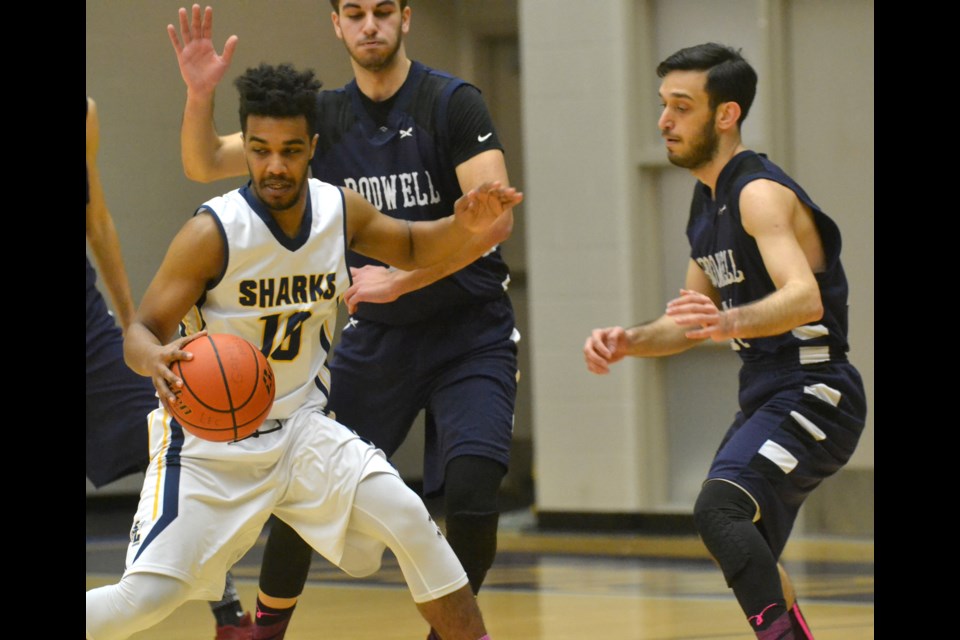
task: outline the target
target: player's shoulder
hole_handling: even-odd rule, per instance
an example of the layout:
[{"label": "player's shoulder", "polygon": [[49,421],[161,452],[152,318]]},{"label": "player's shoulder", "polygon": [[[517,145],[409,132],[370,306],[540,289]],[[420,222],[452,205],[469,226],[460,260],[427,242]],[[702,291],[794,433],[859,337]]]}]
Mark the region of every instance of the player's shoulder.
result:
[{"label": "player's shoulder", "polygon": [[245,213],[251,212],[252,208],[243,193],[249,188],[246,186],[242,186],[210,198],[202,203],[194,212],[195,217],[202,213],[210,213],[216,218],[220,219],[229,218],[234,218]]},{"label": "player's shoulder", "polygon": [[325,89],[317,92],[317,101],[319,105],[333,105],[348,102],[349,98],[347,91],[348,84],[346,86],[330,89]]},{"label": "player's shoulder", "polygon": [[778,165],[768,158],[766,154],[749,151],[737,155],[737,164],[728,180],[738,195],[741,205],[760,202],[766,199],[789,201],[805,198],[805,194],[798,184]]},{"label": "player's shoulder", "polygon": [[312,194],[335,195],[340,195],[346,188],[327,182],[315,177],[310,177],[307,181],[308,187]]},{"label": "player's shoulder", "polygon": [[462,87],[474,86],[467,81],[448,72],[430,67],[421,63],[414,61],[411,71],[419,77],[417,91],[418,97],[422,100],[436,102],[453,93]]}]

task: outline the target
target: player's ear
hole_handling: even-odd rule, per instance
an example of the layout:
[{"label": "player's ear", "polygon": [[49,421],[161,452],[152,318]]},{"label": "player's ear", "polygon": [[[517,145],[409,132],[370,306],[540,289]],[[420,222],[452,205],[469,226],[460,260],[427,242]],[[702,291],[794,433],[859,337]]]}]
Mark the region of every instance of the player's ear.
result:
[{"label": "player's ear", "polygon": [[315,151],[319,138],[319,134],[315,133],[311,140],[310,145],[310,150],[309,157],[312,159],[314,156]]},{"label": "player's ear", "polygon": [[716,126],[722,131],[726,131],[736,127],[741,113],[741,109],[739,104],[732,101],[719,104],[716,111]]},{"label": "player's ear", "polygon": [[343,40],[343,36],[338,12],[336,11],[331,13],[331,18],[333,25],[335,33],[338,39]]},{"label": "player's ear", "polygon": [[411,15],[412,13],[412,9],[408,4],[401,12],[401,32],[405,35],[409,32]]}]

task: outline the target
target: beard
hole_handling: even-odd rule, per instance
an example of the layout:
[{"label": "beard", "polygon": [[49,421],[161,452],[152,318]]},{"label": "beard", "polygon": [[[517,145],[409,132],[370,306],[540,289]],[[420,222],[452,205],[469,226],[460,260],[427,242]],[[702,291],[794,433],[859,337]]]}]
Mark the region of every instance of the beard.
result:
[{"label": "beard", "polygon": [[[294,179],[282,178],[265,178],[257,182],[253,182],[254,192],[257,197],[266,207],[270,212],[285,212],[297,204],[304,191],[306,183],[306,174],[299,182]],[[290,189],[283,195],[274,195],[269,192],[269,188],[279,188]]]},{"label": "beard", "polygon": [[378,72],[389,66],[393,62],[402,43],[402,33],[398,30],[396,43],[385,52],[362,51],[355,50],[345,43],[344,45],[352,59],[362,68],[371,72]]},{"label": "beard", "polygon": [[682,155],[668,152],[668,160],[676,166],[687,169],[697,169],[709,163],[716,155],[719,148],[719,137],[714,127],[714,119],[712,116],[705,124],[697,141],[691,144],[689,151]]}]

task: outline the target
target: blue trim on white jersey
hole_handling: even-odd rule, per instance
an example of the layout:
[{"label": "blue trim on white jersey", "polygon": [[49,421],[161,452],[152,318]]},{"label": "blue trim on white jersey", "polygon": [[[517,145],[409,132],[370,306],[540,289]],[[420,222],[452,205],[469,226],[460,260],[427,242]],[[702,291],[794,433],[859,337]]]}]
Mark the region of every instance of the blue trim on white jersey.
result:
[{"label": "blue trim on white jersey", "polygon": [[219,272],[217,276],[206,284],[205,290],[198,301],[194,304],[198,308],[202,308],[204,302],[206,297],[206,291],[213,288],[218,285],[223,278],[227,270],[230,255],[229,244],[224,227],[217,212],[208,204],[204,204],[195,211],[194,216],[200,213],[206,213],[210,215],[216,223],[223,249],[223,261]]},{"label": "blue trim on white jersey", "polygon": [[[343,213],[342,219],[343,227],[344,256],[349,252],[349,246],[350,242],[347,230],[348,226],[347,220],[348,212],[343,187],[338,186],[337,188],[340,193],[341,203],[341,209]],[[352,275],[348,266],[347,273],[350,287],[353,284]],[[342,299],[344,291],[338,297],[338,301]]]},{"label": "blue trim on white jersey", "polygon": [[310,192],[306,177],[301,186],[306,192],[306,199],[304,213],[298,233],[294,238],[290,238],[281,228],[265,205],[256,195],[251,188],[251,181],[239,189],[240,194],[255,213],[265,224],[279,244],[290,251],[295,251],[302,247],[310,237],[313,215]]}]

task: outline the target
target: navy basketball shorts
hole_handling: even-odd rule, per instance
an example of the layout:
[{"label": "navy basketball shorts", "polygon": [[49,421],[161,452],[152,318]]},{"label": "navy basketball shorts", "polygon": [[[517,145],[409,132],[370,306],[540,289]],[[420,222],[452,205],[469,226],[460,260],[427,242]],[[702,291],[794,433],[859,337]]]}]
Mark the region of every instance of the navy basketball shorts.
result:
[{"label": "navy basketball shorts", "polygon": [[741,409],[725,436],[710,468],[708,479],[724,479],[744,489],[753,497],[759,509],[758,527],[770,546],[776,559],[781,554],[803,501],[827,477],[839,470],[854,452],[865,422],[866,404],[862,380],[856,368],[846,361],[808,365],[780,363],[766,365],[746,364],[741,368],[739,401]]},{"label": "navy basketball shorts", "polygon": [[88,316],[86,346],[86,475],[95,486],[99,487],[127,475],[146,469],[149,461],[147,415],[157,407],[158,400],[151,379],[138,375],[126,366],[123,357],[122,333],[104,307],[101,315],[92,319]]},{"label": "navy basketball shorts", "polygon": [[485,303],[458,307],[428,321],[407,325],[393,326],[357,318],[344,328],[330,364],[332,385],[328,408],[339,421],[392,456],[403,442],[420,410],[428,411],[424,456],[424,491],[429,497],[442,491],[446,466],[455,456],[472,455],[492,459],[508,467],[517,387],[517,351],[514,314],[508,296]]}]

